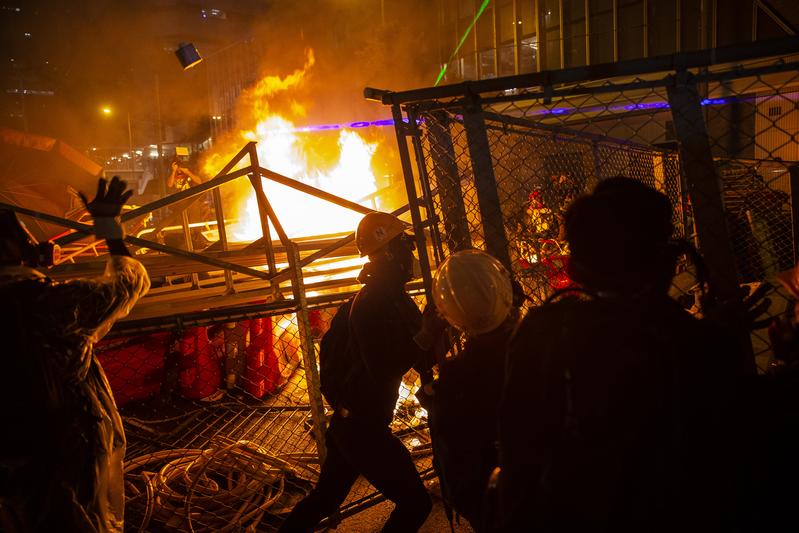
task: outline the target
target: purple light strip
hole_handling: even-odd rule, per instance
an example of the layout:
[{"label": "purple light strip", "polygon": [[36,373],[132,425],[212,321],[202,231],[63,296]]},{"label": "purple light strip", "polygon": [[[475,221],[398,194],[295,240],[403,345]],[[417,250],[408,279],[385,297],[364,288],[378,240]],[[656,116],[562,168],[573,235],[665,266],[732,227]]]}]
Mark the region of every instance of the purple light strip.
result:
[{"label": "purple light strip", "polygon": [[[566,115],[580,112],[585,113],[592,113],[606,111],[662,110],[671,108],[667,101],[653,101],[611,106],[607,107],[599,106],[576,108],[559,107],[550,109],[541,109],[528,113],[527,116],[551,115]],[[345,129],[357,129],[371,127],[381,127],[394,126],[396,122],[392,119],[382,119],[373,121],[358,121],[347,123],[303,126],[285,129],[269,130],[269,133],[280,133],[284,132],[299,133],[326,131],[335,131]],[[723,98],[703,99],[700,105],[722,105],[738,100],[734,97]],[[402,120],[407,123],[407,119]]]},{"label": "purple light strip", "polygon": [[[527,114],[528,116],[547,115],[563,115],[577,113],[595,113],[605,111],[624,111],[647,110],[661,110],[671,108],[667,101],[654,101],[652,102],[642,102],[629,104],[608,106],[597,106],[577,108],[564,108],[540,109]],[[736,97],[723,98],[705,99],[701,101],[701,105],[723,105],[738,100]]]}]

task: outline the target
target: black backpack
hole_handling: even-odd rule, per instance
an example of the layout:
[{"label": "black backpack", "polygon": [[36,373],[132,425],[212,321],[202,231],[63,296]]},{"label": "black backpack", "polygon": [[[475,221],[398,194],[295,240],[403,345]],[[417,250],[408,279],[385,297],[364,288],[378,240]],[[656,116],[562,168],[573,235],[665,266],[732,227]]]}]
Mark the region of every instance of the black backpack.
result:
[{"label": "black backpack", "polygon": [[353,297],[340,305],[330,324],[329,328],[320,341],[319,357],[320,369],[320,386],[322,394],[332,408],[337,406],[345,390],[356,362],[356,355],[351,346],[349,321]]}]

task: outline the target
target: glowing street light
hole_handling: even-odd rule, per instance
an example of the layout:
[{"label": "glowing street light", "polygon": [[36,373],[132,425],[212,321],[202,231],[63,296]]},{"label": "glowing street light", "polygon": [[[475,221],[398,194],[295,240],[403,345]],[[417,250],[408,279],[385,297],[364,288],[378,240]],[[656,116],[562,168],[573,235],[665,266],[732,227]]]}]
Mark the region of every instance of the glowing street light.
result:
[{"label": "glowing street light", "polygon": [[[127,123],[129,146],[130,161],[131,179],[135,178],[135,161],[133,148],[132,131],[131,124],[130,113],[131,112],[127,111]],[[104,116],[109,117],[113,114],[113,109],[109,106],[105,105],[101,107],[101,112]]]}]

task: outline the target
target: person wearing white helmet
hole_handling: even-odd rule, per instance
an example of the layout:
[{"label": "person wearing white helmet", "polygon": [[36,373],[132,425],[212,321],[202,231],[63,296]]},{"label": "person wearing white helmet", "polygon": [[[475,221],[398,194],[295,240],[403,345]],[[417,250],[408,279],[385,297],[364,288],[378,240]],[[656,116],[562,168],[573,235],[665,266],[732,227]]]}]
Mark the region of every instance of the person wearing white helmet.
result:
[{"label": "person wearing white helmet", "polygon": [[403,375],[413,367],[424,376],[429,375],[432,364],[432,355],[413,340],[422,325],[422,315],[405,290],[405,284],[413,278],[414,240],[405,232],[408,226],[391,214],[375,212],[363,217],[356,231],[356,243],[361,255],[370,258],[358,278],[364,285],[352,301],[349,320],[351,346],[354,351],[354,364],[348,373],[341,397],[335,401],[334,410],[325,438],[327,452],[317,485],[307,497],[297,504],[281,527],[281,532],[310,532],[324,518],[335,514],[359,475],[363,476],[388,499],[396,504],[383,528],[384,532],[414,532],[422,526],[433,505],[408,450],[389,428]]},{"label": "person wearing white helmet", "polygon": [[486,490],[489,478],[497,463],[496,438],[496,415],[504,379],[505,349],[517,323],[524,296],[518,283],[513,282],[509,273],[502,263],[487,253],[477,250],[465,250],[454,253],[443,262],[436,272],[433,287],[433,300],[439,313],[450,325],[464,333],[466,340],[463,348],[457,355],[440,363],[438,379],[433,383],[429,411],[429,421],[434,454],[434,465],[438,474],[444,500],[479,533],[489,528]]}]

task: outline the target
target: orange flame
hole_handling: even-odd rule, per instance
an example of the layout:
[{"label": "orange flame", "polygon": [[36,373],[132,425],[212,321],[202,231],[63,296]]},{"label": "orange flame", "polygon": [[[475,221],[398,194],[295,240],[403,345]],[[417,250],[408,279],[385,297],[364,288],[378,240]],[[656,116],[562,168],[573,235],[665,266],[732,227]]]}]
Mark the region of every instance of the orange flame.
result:
[{"label": "orange flame", "polygon": [[[242,107],[249,115],[243,122],[256,125],[250,129],[241,131],[226,143],[215,147],[213,154],[206,158],[204,170],[212,176],[248,141],[256,141],[260,166],[331,193],[370,207],[375,207],[367,198],[377,190],[375,177],[371,167],[377,144],[367,142],[352,130],[340,130],[338,141],[338,156],[321,160],[295,131],[293,122],[281,114],[270,111],[270,104],[276,95],[301,86],[308,77],[308,72],[314,65],[314,53],[308,49],[304,66],[283,78],[272,75],[266,76],[241,96]],[[317,235],[354,230],[362,215],[263,178],[263,189],[279,220],[289,237]],[[238,220],[228,228],[232,240],[253,241],[262,235],[256,197],[248,180],[241,179],[234,182],[236,191],[232,198],[233,212],[225,214]],[[305,116],[305,106],[292,99],[287,106],[292,116]]]}]

